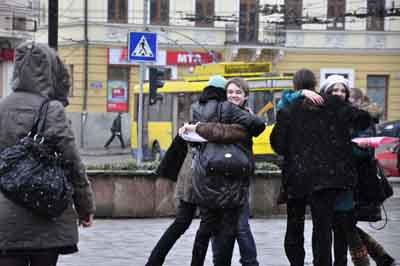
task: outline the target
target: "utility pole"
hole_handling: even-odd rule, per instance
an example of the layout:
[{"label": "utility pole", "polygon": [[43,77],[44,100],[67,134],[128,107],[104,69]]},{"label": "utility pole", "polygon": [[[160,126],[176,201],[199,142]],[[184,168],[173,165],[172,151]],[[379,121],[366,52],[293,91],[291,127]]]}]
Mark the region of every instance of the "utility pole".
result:
[{"label": "utility pole", "polygon": [[84,149],[84,143],[86,127],[87,113],[87,109],[88,87],[88,0],[84,0],[84,88],[83,103],[81,117],[81,130],[80,147]]},{"label": "utility pole", "polygon": [[[137,159],[137,164],[141,164],[143,160],[143,84],[145,76],[145,65],[142,61],[140,64],[139,73],[139,79],[140,91],[139,95],[138,114],[138,132],[137,137],[138,135],[137,144],[138,142]],[[146,31],[147,17],[148,4],[148,0],[144,0],[143,3],[143,31]]]},{"label": "utility pole", "polygon": [[48,45],[56,50],[57,50],[58,46],[58,0],[48,0]]}]

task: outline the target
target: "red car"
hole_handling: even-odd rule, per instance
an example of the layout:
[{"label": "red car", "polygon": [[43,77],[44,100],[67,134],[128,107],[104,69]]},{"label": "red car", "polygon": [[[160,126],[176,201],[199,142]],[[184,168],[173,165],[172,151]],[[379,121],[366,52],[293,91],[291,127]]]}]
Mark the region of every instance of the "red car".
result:
[{"label": "red car", "polygon": [[379,161],[383,168],[387,176],[400,176],[399,163],[400,143],[397,143],[389,149],[377,153],[375,157]]}]

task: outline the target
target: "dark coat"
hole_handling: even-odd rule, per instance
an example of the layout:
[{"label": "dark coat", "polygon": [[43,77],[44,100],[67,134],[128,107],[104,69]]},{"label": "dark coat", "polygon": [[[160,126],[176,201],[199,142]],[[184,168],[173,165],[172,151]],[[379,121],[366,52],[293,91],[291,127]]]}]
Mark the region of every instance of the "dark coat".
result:
[{"label": "dark coat", "polygon": [[112,126],[110,129],[112,133],[121,133],[122,129],[122,125],[121,116],[122,115],[118,114],[113,121]]},{"label": "dark coat", "polygon": [[40,44],[36,44],[33,48],[22,46],[17,49],[13,83],[14,92],[0,102],[0,149],[14,145],[19,139],[27,134],[31,128],[35,117],[41,104],[46,97],[52,99],[49,105],[48,113],[45,126],[44,137],[55,141],[56,147],[63,154],[64,158],[72,163],[69,178],[74,188],[73,202],[60,217],[53,220],[42,218],[34,215],[29,211],[17,205],[0,194],[0,252],[5,252],[16,249],[21,250],[55,248],[75,245],[78,241],[78,235],[77,216],[85,217],[89,214],[94,213],[95,209],[92,190],[76,146],[73,133],[63,105],[67,105],[68,85],[68,75],[65,68],[53,50]]},{"label": "dark coat", "polygon": [[327,97],[323,106],[315,106],[302,99],[298,99],[290,105],[280,110],[277,115],[277,122],[270,136],[271,144],[275,152],[285,157],[282,168],[284,183],[287,189],[289,198],[303,197],[315,191],[326,189],[348,189],[354,186],[356,179],[356,171],[352,149],[350,130],[351,128],[363,130],[370,125],[370,117],[368,113],[351,106],[335,96]]},{"label": "dark coat", "polygon": [[[235,208],[240,206],[245,202],[247,194],[247,190],[249,182],[249,176],[235,178],[222,176],[218,177],[205,176],[201,173],[195,171],[193,179],[193,186],[195,193],[196,203],[204,206],[208,208]],[[257,136],[263,132],[265,128],[265,124],[262,119],[243,110],[234,104],[230,103],[214,97],[211,93],[207,92],[207,94],[212,96],[206,101],[203,99],[207,97],[201,97],[203,101],[192,104],[192,116],[193,121],[206,122],[219,122],[227,124],[239,124],[245,128],[249,136]],[[220,117],[218,114],[220,111]]]},{"label": "dark coat", "polygon": [[[191,145],[190,145],[178,135],[177,135],[166,152],[155,173],[160,176],[177,182],[176,189],[176,199],[188,202],[195,203],[192,182],[193,171],[192,168],[192,160],[193,154]],[[207,123],[200,123],[197,127],[197,133],[203,137],[210,141],[224,143],[234,143],[248,140],[248,135],[246,131],[242,126],[235,124]]]}]

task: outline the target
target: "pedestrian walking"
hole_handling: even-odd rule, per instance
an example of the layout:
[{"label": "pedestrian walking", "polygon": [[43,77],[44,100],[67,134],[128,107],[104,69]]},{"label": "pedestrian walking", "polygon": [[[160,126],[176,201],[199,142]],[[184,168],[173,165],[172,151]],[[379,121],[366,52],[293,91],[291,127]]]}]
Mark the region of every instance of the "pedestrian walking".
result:
[{"label": "pedestrian walking", "polygon": [[76,146],[73,133],[64,108],[68,103],[67,95],[70,87],[68,70],[54,50],[45,45],[32,42],[27,42],[17,46],[12,85],[13,92],[0,102],[0,150],[14,145],[22,136],[26,136],[31,128],[42,104],[46,99],[50,99],[47,115],[44,127],[44,138],[56,140],[53,144],[58,152],[62,153],[63,158],[70,162],[68,178],[74,190],[73,201],[59,217],[51,219],[35,215],[27,209],[21,207],[0,193],[0,265],[15,266],[56,266],[59,255],[69,254],[77,252],[78,234],[78,223],[87,228],[92,226],[95,209],[92,190]]},{"label": "pedestrian walking", "polygon": [[[203,265],[207,250],[210,238],[224,239],[224,245],[221,245],[214,262],[215,265],[229,265],[231,262],[232,252],[237,231],[240,207],[246,202],[248,196],[247,192],[249,176],[236,177],[234,178],[224,175],[218,176],[212,176],[205,173],[201,166],[199,157],[203,146],[199,146],[196,150],[194,161],[193,185],[195,193],[195,200],[200,210],[200,216],[201,220],[199,229],[198,229],[193,247],[192,259],[191,266]],[[218,122],[230,124],[239,124],[245,127],[250,136],[258,136],[265,128],[265,123],[259,118],[226,101],[226,91],[214,86],[209,86],[203,90],[198,102],[192,104],[192,110],[193,120],[197,122]],[[210,79],[210,83],[220,83],[224,82],[223,77],[215,76]],[[243,143],[239,143],[245,150],[248,144]],[[217,150],[219,146],[214,146]]]},{"label": "pedestrian walking", "polygon": [[103,146],[106,148],[108,148],[111,143],[114,139],[117,136],[120,142],[122,150],[123,149],[125,148],[125,145],[122,134],[122,114],[120,113],[118,113],[114,120],[110,129],[112,135],[111,136],[107,141],[105,145]]},{"label": "pedestrian walking", "polygon": [[[332,266],[331,248],[332,242],[331,230],[336,202],[340,194],[345,194],[352,189],[355,183],[356,171],[351,155],[350,128],[364,129],[369,125],[370,117],[368,113],[357,109],[351,106],[337,96],[325,95],[324,104],[319,106],[306,99],[297,99],[290,105],[280,110],[277,116],[277,122],[271,134],[271,143],[275,151],[285,157],[283,168],[284,175],[287,180],[288,193],[298,197],[309,195],[313,225],[313,243],[314,266]],[[336,91],[346,91],[337,87]],[[355,231],[346,230],[349,234]]]}]

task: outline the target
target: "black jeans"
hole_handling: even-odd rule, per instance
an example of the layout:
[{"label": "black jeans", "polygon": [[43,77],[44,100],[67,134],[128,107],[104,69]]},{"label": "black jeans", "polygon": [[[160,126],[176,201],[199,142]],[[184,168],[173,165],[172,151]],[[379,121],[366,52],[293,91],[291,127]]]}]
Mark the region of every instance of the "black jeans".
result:
[{"label": "black jeans", "polygon": [[335,211],[334,218],[334,256],[335,260],[334,265],[337,266],[347,266],[347,246],[349,248],[354,266],[364,266],[369,265],[368,253],[365,245],[361,238],[356,226],[356,222],[353,211],[349,210],[350,211]]},{"label": "black jeans", "polygon": [[[257,253],[256,246],[252,232],[250,228],[249,220],[250,214],[250,210],[249,201],[246,199],[246,203],[240,208],[238,226],[238,231],[236,236],[236,240],[238,244],[240,253],[240,262],[242,266],[259,266],[257,259]],[[217,260],[221,249],[221,245],[226,245],[225,239],[212,238],[213,261],[215,265]]]},{"label": "black jeans", "polygon": [[114,139],[116,137],[118,137],[121,145],[121,148],[125,148],[125,144],[123,140],[122,134],[119,132],[112,132],[112,136],[109,138],[104,146],[105,148],[109,148],[108,147]]},{"label": "black jeans", "polygon": [[184,201],[180,201],[177,211],[177,213],[174,221],[168,228],[164,233],[152,251],[147,263],[146,262],[146,266],[160,266],[163,264],[166,257],[168,253],[175,243],[185,232],[189,227],[195,215],[196,209],[196,205]]},{"label": "black jeans", "polygon": [[214,261],[214,266],[230,266],[234,246],[235,236],[237,235],[238,227],[239,212],[240,208],[230,209],[210,209],[202,207],[204,208],[200,208],[200,215],[201,219],[199,228],[196,234],[195,241],[193,246],[191,266],[203,266],[207,251],[209,242],[211,237],[223,241],[223,244],[217,243],[220,248],[218,253]]},{"label": "black jeans", "polygon": [[308,203],[306,198],[299,198],[295,199],[288,199],[287,204],[287,224],[284,243],[285,251],[287,257],[289,261],[291,266],[304,266],[305,253],[304,246],[304,228],[306,207]]},{"label": "black jeans", "polygon": [[331,253],[332,245],[332,226],[334,214],[334,210],[336,199],[338,192],[337,190],[327,189],[312,193],[310,203],[311,207],[312,221],[313,225],[312,240],[312,246],[313,254],[314,266],[332,266],[332,257]]},{"label": "black jeans", "polygon": [[348,247],[346,239],[346,235],[342,226],[340,226],[340,214],[339,212],[335,212],[334,216],[333,227],[333,235],[334,239],[333,243],[334,249],[334,266],[347,266],[347,253]]},{"label": "black jeans", "polygon": [[46,253],[42,253],[35,255],[27,255],[5,256],[0,256],[0,265],[9,266],[56,266],[58,259],[58,253],[50,252]]}]

